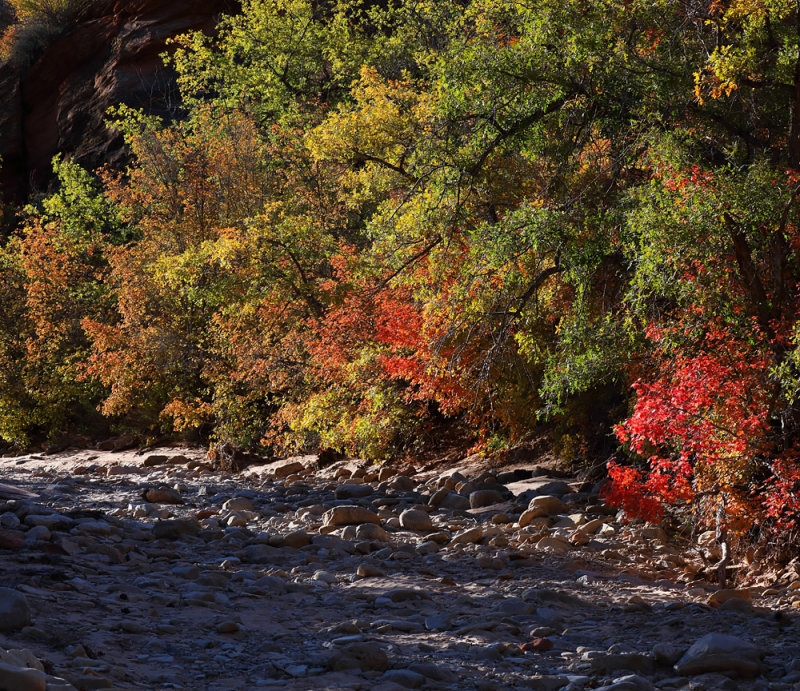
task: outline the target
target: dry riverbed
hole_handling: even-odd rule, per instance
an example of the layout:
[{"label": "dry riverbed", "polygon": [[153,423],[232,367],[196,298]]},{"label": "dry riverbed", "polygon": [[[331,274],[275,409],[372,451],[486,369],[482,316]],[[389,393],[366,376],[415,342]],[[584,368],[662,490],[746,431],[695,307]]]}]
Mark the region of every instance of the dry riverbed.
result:
[{"label": "dry riverbed", "polygon": [[646,691],[652,689],[800,689],[800,580],[793,566],[755,581],[747,589],[720,591],[695,576],[714,560],[710,543],[693,549],[671,542],[659,527],[625,524],[582,483],[534,468],[487,470],[473,461],[443,472],[373,466],[346,460],[321,469],[315,456],[287,459],[234,474],[211,471],[200,450],[169,448],[111,453],[88,451],[4,458],[0,497],[0,691],[49,691],[73,689],[354,689],[384,691],[407,689],[506,689]]}]

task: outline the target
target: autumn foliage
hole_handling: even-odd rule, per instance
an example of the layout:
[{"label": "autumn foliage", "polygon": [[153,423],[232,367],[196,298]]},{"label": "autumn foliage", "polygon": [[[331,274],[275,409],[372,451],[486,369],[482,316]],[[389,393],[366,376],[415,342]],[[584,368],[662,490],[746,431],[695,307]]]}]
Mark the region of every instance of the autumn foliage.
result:
[{"label": "autumn foliage", "polygon": [[194,34],[176,39],[170,63],[178,75],[184,118],[166,123],[122,106],[108,115],[132,154],[129,168],[88,172],[58,161],[59,188],[26,209],[21,226],[0,251],[0,436],[15,444],[108,426],[150,436],[181,433],[219,445],[274,452],[325,447],[376,458],[412,452],[449,419],[473,430],[477,446],[490,449],[515,442],[544,420],[559,432],[559,447],[573,463],[609,458],[606,497],[634,517],[726,524],[742,538],[767,540],[794,535],[800,515],[800,353],[797,348],[800,277],[800,155],[796,7],[766,0],[692,3],[547,0],[530,6],[495,1],[373,3],[246,0],[239,15],[223,18],[215,37]]}]

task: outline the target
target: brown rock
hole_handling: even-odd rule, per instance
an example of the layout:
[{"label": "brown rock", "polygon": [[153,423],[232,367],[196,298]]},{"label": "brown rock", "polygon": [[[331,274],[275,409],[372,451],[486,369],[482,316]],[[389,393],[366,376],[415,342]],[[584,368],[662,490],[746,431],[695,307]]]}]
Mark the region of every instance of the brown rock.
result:
[{"label": "brown rock", "polygon": [[559,554],[566,554],[571,548],[569,543],[556,537],[547,536],[540,539],[536,544],[536,548],[543,551],[552,552]]},{"label": "brown rock", "polygon": [[283,537],[283,543],[289,547],[298,549],[311,544],[311,537],[305,530],[300,530],[289,533]]},{"label": "brown rock", "polygon": [[390,542],[389,534],[380,526],[374,523],[364,523],[359,525],[355,533],[355,539],[360,540]]},{"label": "brown rock", "polygon": [[529,509],[540,509],[545,512],[543,515],[551,516],[565,513],[569,510],[565,503],[555,496],[545,495],[533,497],[529,505]]},{"label": "brown rock", "polygon": [[165,487],[148,489],[144,494],[145,500],[151,503],[174,504],[183,504],[184,501],[180,494],[174,489]]},{"label": "brown rock", "polygon": [[429,514],[424,509],[407,509],[401,513],[399,519],[401,527],[406,530],[417,531],[426,531],[432,529],[432,522]]},{"label": "brown rock", "polygon": [[224,502],[221,508],[226,511],[254,511],[254,506],[250,498],[238,496],[239,497],[234,497]]},{"label": "brown rock", "polygon": [[0,529],[0,548],[9,549],[19,549],[25,546],[24,533],[21,531],[5,529]]},{"label": "brown rock", "polygon": [[712,607],[717,607],[732,599],[751,601],[751,593],[749,589],[722,589],[716,591],[710,595],[706,604]]},{"label": "brown rock", "polygon": [[530,641],[520,646],[520,649],[526,652],[545,652],[551,650],[554,646],[553,642],[549,639],[545,638],[536,638],[532,641]]},{"label": "brown rock", "polygon": [[386,466],[382,466],[378,474],[378,481],[383,482],[388,480],[394,476],[395,472],[393,468]]},{"label": "brown rock", "polygon": [[389,481],[389,485],[392,489],[403,492],[411,491],[415,488],[416,484],[411,478],[400,474]]},{"label": "brown rock", "polygon": [[386,573],[380,569],[366,564],[361,564],[357,569],[357,576],[361,578],[378,577],[384,577]]},{"label": "brown rock", "polygon": [[452,538],[450,543],[451,545],[460,544],[475,543],[480,542],[484,534],[482,528],[477,526],[472,528],[464,530],[455,534]]},{"label": "brown rock", "polygon": [[281,465],[274,467],[273,470],[275,477],[279,479],[283,479],[304,469],[304,465],[298,461],[289,461]]},{"label": "brown rock", "polygon": [[[117,452],[136,447],[136,439],[133,435],[125,434],[120,436],[111,438],[98,443],[96,449],[103,451],[108,451]],[[50,164],[48,161],[45,166],[41,167],[35,166],[37,175],[40,179],[49,174]],[[0,138],[0,156],[2,156],[2,141]],[[26,101],[30,100],[33,96],[29,95]]]},{"label": "brown rock", "polygon": [[45,691],[47,684],[47,678],[44,672],[37,669],[23,667],[19,667],[6,663],[0,663],[0,689],[7,691]]},{"label": "brown rock", "polygon": [[168,461],[168,457],[164,455],[150,455],[144,459],[142,465],[145,467],[154,467],[160,465],[166,464]]},{"label": "brown rock", "polygon": [[217,624],[216,629],[217,633],[224,634],[228,634],[237,633],[242,628],[238,622],[231,620],[227,620]]},{"label": "brown rock", "polygon": [[521,514],[518,522],[520,527],[526,527],[536,518],[547,516],[547,512],[542,508],[538,507],[537,508],[529,509],[525,511]]},{"label": "brown rock", "polygon": [[323,514],[323,522],[325,526],[358,525],[364,523],[371,523],[380,524],[380,518],[371,510],[355,505],[336,506]]}]

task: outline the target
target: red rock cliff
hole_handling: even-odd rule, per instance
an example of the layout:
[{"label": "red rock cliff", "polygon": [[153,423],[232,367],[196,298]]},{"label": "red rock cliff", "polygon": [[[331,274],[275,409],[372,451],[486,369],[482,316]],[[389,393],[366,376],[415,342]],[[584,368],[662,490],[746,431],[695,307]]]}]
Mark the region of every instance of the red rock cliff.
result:
[{"label": "red rock cliff", "polygon": [[174,75],[164,67],[160,57],[168,38],[195,29],[212,31],[221,14],[237,11],[238,3],[233,0],[95,0],[82,13],[74,26],[49,46],[33,65],[23,71],[10,65],[0,66],[0,188],[7,199],[21,201],[32,190],[45,184],[50,173],[52,157],[62,151],[89,168],[120,160],[122,152],[119,136],[104,126],[105,113],[110,106],[121,103],[143,108],[153,114],[169,115],[175,102]]}]

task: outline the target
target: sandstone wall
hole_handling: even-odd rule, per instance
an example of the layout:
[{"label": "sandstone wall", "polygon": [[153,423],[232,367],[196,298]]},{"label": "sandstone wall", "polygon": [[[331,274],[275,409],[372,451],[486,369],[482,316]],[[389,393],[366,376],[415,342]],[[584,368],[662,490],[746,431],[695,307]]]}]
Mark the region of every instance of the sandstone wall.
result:
[{"label": "sandstone wall", "polygon": [[66,153],[85,166],[94,168],[101,164],[118,162],[123,154],[119,135],[104,126],[105,112],[113,104],[124,103],[161,115],[171,115],[176,102],[174,75],[164,67],[160,58],[168,38],[190,30],[212,31],[221,13],[236,12],[237,2],[231,0],[96,0],[83,12],[75,26],[52,44],[34,64],[23,72],[10,65],[0,66],[0,188],[7,199],[22,200],[33,190],[45,186],[49,177],[52,157],[60,152]]}]

